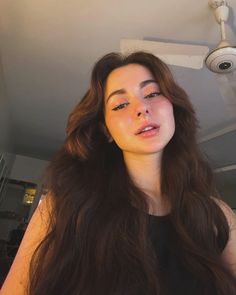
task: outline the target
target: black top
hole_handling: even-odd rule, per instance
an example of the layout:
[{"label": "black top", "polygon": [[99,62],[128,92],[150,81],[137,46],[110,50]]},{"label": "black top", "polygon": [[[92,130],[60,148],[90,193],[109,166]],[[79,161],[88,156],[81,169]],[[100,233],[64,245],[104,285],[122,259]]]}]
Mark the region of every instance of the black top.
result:
[{"label": "black top", "polygon": [[178,253],[179,253],[174,236],[174,232],[170,221],[168,216],[159,216],[149,215],[150,219],[150,235],[153,246],[157,257],[161,279],[165,286],[167,295],[186,295],[184,294],[197,295],[202,294],[203,290],[200,283],[184,266],[179,257]]}]

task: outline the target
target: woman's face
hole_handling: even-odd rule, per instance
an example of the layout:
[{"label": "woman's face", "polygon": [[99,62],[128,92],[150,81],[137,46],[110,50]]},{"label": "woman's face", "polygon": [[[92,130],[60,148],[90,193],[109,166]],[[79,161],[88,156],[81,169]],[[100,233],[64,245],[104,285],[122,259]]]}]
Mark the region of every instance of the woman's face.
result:
[{"label": "woman's face", "polygon": [[104,104],[105,124],[112,138],[124,153],[149,154],[160,153],[171,139],[175,130],[175,125],[172,105],[168,99],[160,93],[160,89],[149,70],[145,67],[137,64],[130,64],[113,70],[109,75],[106,82]]}]

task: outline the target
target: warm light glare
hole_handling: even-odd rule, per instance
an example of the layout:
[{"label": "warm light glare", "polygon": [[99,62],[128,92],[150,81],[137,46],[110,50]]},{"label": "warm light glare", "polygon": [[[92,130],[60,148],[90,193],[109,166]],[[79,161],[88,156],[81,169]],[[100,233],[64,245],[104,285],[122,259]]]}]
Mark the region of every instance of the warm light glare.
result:
[{"label": "warm light glare", "polygon": [[36,189],[34,188],[27,188],[25,191],[24,197],[23,200],[23,204],[29,205],[33,203],[36,193]]}]

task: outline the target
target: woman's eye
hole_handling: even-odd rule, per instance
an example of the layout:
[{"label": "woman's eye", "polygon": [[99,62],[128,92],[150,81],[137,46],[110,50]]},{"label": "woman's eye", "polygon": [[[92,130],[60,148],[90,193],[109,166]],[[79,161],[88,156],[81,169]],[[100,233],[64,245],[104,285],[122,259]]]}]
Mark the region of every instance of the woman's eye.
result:
[{"label": "woman's eye", "polygon": [[161,94],[161,92],[153,92],[144,97],[146,98],[150,98],[158,96],[162,95]]},{"label": "woman's eye", "polygon": [[124,103],[120,104],[112,109],[112,110],[116,111],[122,109],[128,105],[130,103]]}]

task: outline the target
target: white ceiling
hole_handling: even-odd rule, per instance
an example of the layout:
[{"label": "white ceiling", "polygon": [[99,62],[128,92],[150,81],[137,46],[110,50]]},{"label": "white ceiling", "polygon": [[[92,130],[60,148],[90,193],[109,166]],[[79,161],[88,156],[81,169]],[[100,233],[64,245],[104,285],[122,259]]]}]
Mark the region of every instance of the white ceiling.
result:
[{"label": "white ceiling", "polygon": [[[118,51],[120,38],[143,39],[192,44],[207,45],[211,50],[218,44],[220,37],[220,29],[206,0],[145,0],[122,0],[118,1],[106,0],[69,0],[23,0],[19,1],[3,0],[0,3],[0,46],[6,89],[11,108],[11,114],[13,125],[13,135],[16,153],[42,159],[49,159],[63,141],[66,123],[69,112],[84,94],[88,86],[91,69],[95,61],[107,52]],[[235,132],[230,132],[218,137],[214,145],[214,133],[223,129],[236,130],[236,109],[234,116],[229,117],[214,74],[205,68],[201,70],[196,70],[177,67],[171,67],[177,80],[187,91],[196,109],[201,128],[199,135],[205,138],[213,136],[212,141],[205,140],[202,144],[203,149],[212,161],[214,167],[226,166],[230,163],[236,163],[235,148]],[[227,38],[232,44],[236,45],[236,0],[227,0],[230,7],[229,19],[227,25]],[[221,147],[218,157],[214,149]]]}]

